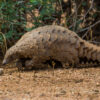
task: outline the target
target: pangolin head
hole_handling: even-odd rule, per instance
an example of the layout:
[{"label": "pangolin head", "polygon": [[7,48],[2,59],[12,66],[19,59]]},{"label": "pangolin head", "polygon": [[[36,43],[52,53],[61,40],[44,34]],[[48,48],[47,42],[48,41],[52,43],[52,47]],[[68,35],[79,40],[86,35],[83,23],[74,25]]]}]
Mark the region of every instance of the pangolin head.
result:
[{"label": "pangolin head", "polygon": [[17,51],[11,50],[14,48],[9,48],[11,49],[8,49],[4,57],[2,64],[4,65],[9,63],[18,58],[16,57],[18,56],[16,52]]}]

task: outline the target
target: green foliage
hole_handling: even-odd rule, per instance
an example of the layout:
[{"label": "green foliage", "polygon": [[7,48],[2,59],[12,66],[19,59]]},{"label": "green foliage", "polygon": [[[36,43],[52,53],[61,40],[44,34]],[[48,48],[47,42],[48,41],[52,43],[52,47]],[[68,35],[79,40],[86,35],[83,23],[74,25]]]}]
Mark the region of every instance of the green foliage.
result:
[{"label": "green foliage", "polygon": [[[35,10],[33,9],[40,9],[40,15],[38,17],[34,16],[33,17],[34,23],[33,21],[34,27],[33,26],[32,30],[33,28],[46,24],[42,22],[45,21],[46,21],[50,19],[50,20],[54,20],[54,17],[52,16],[55,12],[55,10],[52,4],[52,3],[56,1],[54,0],[31,0],[28,2],[26,2],[22,0],[8,0],[6,1],[7,0],[0,2],[0,30],[1,30],[3,34],[5,34],[6,39],[10,41],[15,40],[16,42],[16,38],[17,39],[27,31],[31,30],[31,29],[27,29],[26,26],[27,21],[26,18],[26,14],[27,12],[31,12]],[[1,36],[0,37],[0,42],[1,44],[3,40]]]},{"label": "green foliage", "polygon": [[84,0],[82,3],[82,6],[86,6],[87,4],[86,0],[85,2]]},{"label": "green foliage", "polygon": [[[27,8],[27,11],[31,11],[30,12],[35,9],[37,8],[38,10],[39,8],[40,16],[36,17],[36,16],[33,17],[34,21],[35,28],[36,27],[37,27],[41,25],[44,25],[43,21],[51,20],[55,20],[55,17],[51,16],[55,14],[55,9],[52,4],[53,2],[54,4],[55,0],[29,0],[31,1],[27,4],[30,5],[30,8]],[[41,22],[43,23],[40,23]]]},{"label": "green foliage", "polygon": [[17,28],[20,27],[24,27],[26,19],[22,16],[24,15],[23,12],[24,8],[23,10],[24,6],[23,8],[23,2],[18,2],[20,1],[16,2],[11,1],[13,0],[9,0],[6,2],[2,2],[0,5],[0,11],[1,17],[0,15],[0,20],[2,20],[1,23],[1,27],[0,27],[3,33],[5,33],[6,38],[8,39],[12,38],[12,37],[17,35],[18,33],[16,32],[18,32]]}]

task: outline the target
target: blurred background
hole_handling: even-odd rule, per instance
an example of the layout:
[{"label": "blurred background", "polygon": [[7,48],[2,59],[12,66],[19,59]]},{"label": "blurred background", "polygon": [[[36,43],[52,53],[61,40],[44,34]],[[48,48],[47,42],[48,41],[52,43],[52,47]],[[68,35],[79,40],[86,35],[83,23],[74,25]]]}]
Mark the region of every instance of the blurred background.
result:
[{"label": "blurred background", "polygon": [[98,0],[0,0],[0,55],[2,55],[3,56],[8,48],[15,44],[18,39],[20,39],[21,36],[28,31],[29,31],[37,27],[41,26],[54,24],[55,25],[60,25],[65,27],[77,33],[79,36],[88,41],[98,45],[100,44],[100,1]]}]

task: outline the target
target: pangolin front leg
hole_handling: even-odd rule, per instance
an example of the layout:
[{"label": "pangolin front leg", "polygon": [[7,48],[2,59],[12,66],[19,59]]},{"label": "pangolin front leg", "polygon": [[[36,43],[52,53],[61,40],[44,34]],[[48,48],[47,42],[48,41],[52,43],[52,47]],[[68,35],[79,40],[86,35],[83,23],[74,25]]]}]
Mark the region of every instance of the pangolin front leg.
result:
[{"label": "pangolin front leg", "polygon": [[26,58],[27,59],[23,58],[19,59],[16,63],[16,67],[17,66],[19,70],[26,69],[32,69],[33,67],[36,68],[47,68],[49,66],[43,62],[47,61],[44,59],[43,59],[39,58],[41,59],[34,57],[30,59]]},{"label": "pangolin front leg", "polygon": [[21,58],[17,60],[16,62],[16,66],[20,72],[21,69],[22,70],[24,70],[26,67],[25,62],[29,59]]}]

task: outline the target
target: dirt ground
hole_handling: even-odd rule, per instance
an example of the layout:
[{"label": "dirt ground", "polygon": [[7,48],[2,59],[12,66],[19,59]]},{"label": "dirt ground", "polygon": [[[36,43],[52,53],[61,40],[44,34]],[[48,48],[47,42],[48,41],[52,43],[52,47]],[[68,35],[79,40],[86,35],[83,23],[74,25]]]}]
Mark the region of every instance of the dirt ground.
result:
[{"label": "dirt ground", "polygon": [[53,71],[53,69],[38,70],[26,71],[18,71],[16,67],[12,64],[5,66],[4,70],[4,74],[0,76],[0,100],[100,100],[100,67],[96,68],[84,68],[78,69],[72,68],[66,69],[62,68],[56,69]]}]

